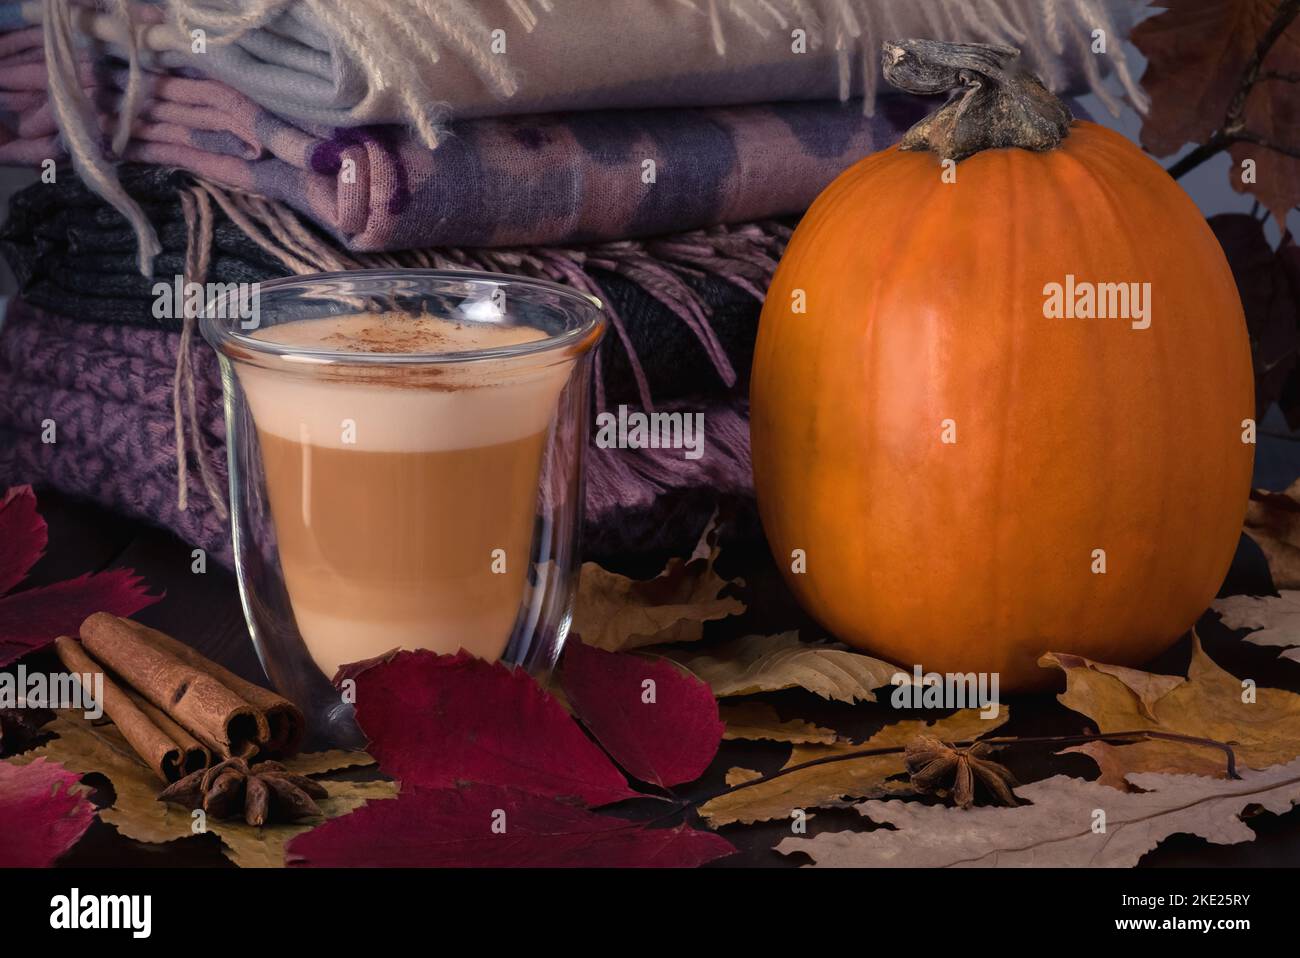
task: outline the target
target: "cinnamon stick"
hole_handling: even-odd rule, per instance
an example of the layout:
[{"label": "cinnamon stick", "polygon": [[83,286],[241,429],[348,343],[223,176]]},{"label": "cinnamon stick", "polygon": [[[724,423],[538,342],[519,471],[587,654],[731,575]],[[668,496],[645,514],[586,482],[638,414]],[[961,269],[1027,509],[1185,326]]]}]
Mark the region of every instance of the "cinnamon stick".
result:
[{"label": "cinnamon stick", "polygon": [[[133,703],[126,692],[104,673],[101,703],[106,715],[114,722],[137,755],[165,782],[174,782],[187,773],[184,749]],[[104,668],[92,659],[74,638],[62,636],[55,639],[55,651],[66,669],[78,676],[105,672]]]},{"label": "cinnamon stick", "polygon": [[180,747],[182,755],[180,776],[206,768],[211,764],[211,754],[207,747],[198,741],[170,718],[133,690],[128,688],[123,690],[135,706],[166,735]]},{"label": "cinnamon stick", "polygon": [[105,666],[127,679],[140,694],[221,757],[249,757],[258,751],[258,742],[269,741],[269,728],[263,714],[207,672],[160,648],[143,634],[149,630],[135,622],[105,613],[94,613],[81,625],[81,637],[86,651]]},{"label": "cinnamon stick", "polygon": [[297,706],[283,696],[246,680],[220,665],[208,659],[191,647],[164,633],[132,622],[142,639],[194,667],[206,672],[262,713],[266,718],[269,734],[266,741],[259,742],[262,752],[268,755],[291,755],[297,752],[305,732],[305,718]]}]

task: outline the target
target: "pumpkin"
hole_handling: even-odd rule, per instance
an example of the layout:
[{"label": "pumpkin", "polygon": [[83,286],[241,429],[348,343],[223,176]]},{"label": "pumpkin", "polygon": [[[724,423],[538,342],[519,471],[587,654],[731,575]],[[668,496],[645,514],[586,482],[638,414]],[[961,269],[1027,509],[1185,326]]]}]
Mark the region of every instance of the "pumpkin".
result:
[{"label": "pumpkin", "polygon": [[[907,668],[942,673],[997,672],[1002,691],[1043,687],[1057,674],[1037,666],[1042,653],[1060,650],[1119,665],[1139,665],[1166,649],[1192,626],[1221,585],[1240,535],[1253,462],[1253,378],[1243,311],[1225,257],[1196,206],[1165,172],[1120,134],[1077,120],[1031,76],[1013,71],[1011,48],[903,41],[885,47],[885,77],[915,94],[964,89],[891,148],[859,161],[824,190],[797,227],[771,284],[761,317],[751,381],[752,457],[761,520],[775,557],[799,601],[835,637]],[[1127,314],[1117,286],[1131,283]],[[1137,306],[1146,289],[1147,318]]]}]

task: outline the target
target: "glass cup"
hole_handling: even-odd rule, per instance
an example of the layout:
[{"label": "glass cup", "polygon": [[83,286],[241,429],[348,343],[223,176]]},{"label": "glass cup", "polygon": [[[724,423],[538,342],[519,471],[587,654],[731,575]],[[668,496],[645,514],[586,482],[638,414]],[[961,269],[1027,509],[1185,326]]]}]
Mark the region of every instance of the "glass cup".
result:
[{"label": "glass cup", "polygon": [[219,354],[225,401],[234,555],[243,610],[261,663],[276,688],[303,708],[317,744],[363,745],[350,708],[331,681],[340,667],[400,648],[470,652],[544,673],[555,664],[569,628],[578,571],[592,358],[605,324],[600,301],[558,284],[498,274],[410,269],[357,271],[294,277],[265,282],[233,308],[233,290],[209,304],[200,321],[202,333]]}]

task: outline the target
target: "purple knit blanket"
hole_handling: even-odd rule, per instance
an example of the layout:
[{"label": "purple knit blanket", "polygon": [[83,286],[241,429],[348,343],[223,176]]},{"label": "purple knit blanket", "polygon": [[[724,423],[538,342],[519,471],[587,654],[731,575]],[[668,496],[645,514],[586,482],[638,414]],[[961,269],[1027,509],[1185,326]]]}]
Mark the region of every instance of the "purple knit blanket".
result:
[{"label": "purple knit blanket", "polygon": [[[43,313],[21,302],[12,303],[0,331],[0,487],[21,483],[44,484],[169,529],[228,567],[232,561],[229,526],[217,513],[198,477],[197,463],[189,459],[187,508],[178,507],[172,387],[180,335],[160,330],[80,322]],[[585,538],[603,553],[646,548],[646,530],[683,524],[655,520],[723,494],[751,495],[747,407],[742,399],[707,403],[678,402],[659,411],[702,412],[706,428],[706,451],[699,459],[685,459],[681,450],[600,448],[593,441],[588,458]],[[193,347],[201,442],[224,493],[226,473],[221,389],[216,355],[201,341]],[[45,442],[52,422],[54,442]]]},{"label": "purple knit blanket", "polygon": [[[221,82],[173,75],[149,75],[149,96],[124,158],[187,169],[216,182],[283,201],[324,225],[354,250],[388,250],[429,246],[494,246],[574,243],[634,238],[801,213],[830,181],[853,162],[892,143],[934,105],[902,96],[881,99],[875,117],[863,117],[861,102],[820,101],[717,108],[619,110],[477,119],[454,124],[442,145],[432,151],[401,126],[314,128],[282,119]],[[47,81],[39,27],[0,34],[0,163],[32,165],[63,154],[45,92]],[[85,59],[80,78],[105,111],[108,129],[125,72]]]}]

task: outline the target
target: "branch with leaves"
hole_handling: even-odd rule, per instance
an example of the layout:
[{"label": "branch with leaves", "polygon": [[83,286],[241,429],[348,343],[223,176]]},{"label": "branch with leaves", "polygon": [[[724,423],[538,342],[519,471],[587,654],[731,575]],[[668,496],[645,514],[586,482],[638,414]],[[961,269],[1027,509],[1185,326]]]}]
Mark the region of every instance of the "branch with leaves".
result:
[{"label": "branch with leaves", "polygon": [[1284,0],[1279,5],[1273,20],[1259,41],[1233,96],[1222,124],[1205,143],[1192,150],[1170,167],[1169,174],[1175,178],[1179,178],[1235,143],[1249,143],[1266,148],[1300,160],[1300,147],[1280,143],[1246,128],[1245,107],[1248,98],[1258,82],[1264,80],[1295,83],[1300,79],[1300,73],[1262,70],[1262,64],[1278,40],[1300,13],[1300,0]]}]

